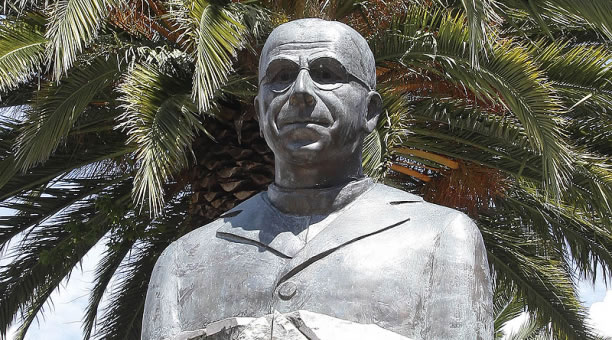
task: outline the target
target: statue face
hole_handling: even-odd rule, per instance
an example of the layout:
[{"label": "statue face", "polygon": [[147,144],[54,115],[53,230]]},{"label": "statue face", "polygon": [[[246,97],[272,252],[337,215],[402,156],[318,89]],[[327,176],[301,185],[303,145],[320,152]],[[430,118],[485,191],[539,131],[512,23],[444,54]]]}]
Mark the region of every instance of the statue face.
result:
[{"label": "statue face", "polygon": [[360,152],[363,136],[374,128],[380,109],[380,96],[370,88],[367,81],[362,79],[365,72],[354,72],[356,65],[360,65],[356,57],[360,56],[351,40],[346,38],[346,33],[328,28],[324,30],[313,28],[307,32],[301,32],[294,34],[290,31],[270,37],[276,40],[266,46],[262,55],[259,90],[256,102],[262,132],[267,142],[277,156],[290,163],[309,164],[324,161],[343,159],[349,154]]}]

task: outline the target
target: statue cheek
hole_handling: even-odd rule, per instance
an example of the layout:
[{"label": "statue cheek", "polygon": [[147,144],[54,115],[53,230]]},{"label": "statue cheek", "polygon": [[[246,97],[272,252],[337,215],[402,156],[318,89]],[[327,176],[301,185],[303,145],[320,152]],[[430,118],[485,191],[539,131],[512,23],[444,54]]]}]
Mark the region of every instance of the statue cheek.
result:
[{"label": "statue cheek", "polygon": [[350,134],[354,132],[360,124],[361,120],[365,113],[364,98],[365,96],[360,92],[349,86],[345,91],[338,93],[339,92],[334,93],[332,100],[330,100],[330,111],[333,107],[335,114],[333,114],[335,119],[339,120],[343,130],[345,131],[344,134]]},{"label": "statue cheek", "polygon": [[283,107],[283,106],[287,105],[289,96],[285,94],[280,95],[269,95],[264,98],[264,103],[266,110],[266,115],[269,119],[273,119],[278,116],[278,114]]},{"label": "statue cheek", "polygon": [[345,110],[345,106],[342,94],[335,91],[320,91],[317,95],[318,102],[317,105],[321,105],[322,104],[329,113],[334,121],[341,119],[344,114]]}]

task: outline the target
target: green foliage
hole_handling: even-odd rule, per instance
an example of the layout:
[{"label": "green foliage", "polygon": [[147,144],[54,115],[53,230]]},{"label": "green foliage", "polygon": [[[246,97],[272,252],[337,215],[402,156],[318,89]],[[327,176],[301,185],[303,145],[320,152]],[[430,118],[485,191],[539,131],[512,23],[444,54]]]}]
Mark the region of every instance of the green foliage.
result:
[{"label": "green foliage", "polygon": [[237,3],[221,2],[211,2],[200,0],[190,0],[186,1],[176,0],[169,5],[175,9],[170,12],[170,17],[180,24],[181,28],[189,38],[185,39],[184,43],[188,50],[192,51],[195,67],[193,79],[193,97],[200,111],[208,111],[212,105],[211,100],[217,91],[227,82],[229,74],[233,71],[233,62],[237,55],[237,52],[246,46],[248,34],[246,20],[250,12],[258,10],[256,8]]},{"label": "green foliage", "polygon": [[148,205],[153,213],[157,215],[163,207],[163,183],[170,179],[172,174],[186,166],[188,162],[186,151],[191,144],[195,136],[196,128],[203,129],[188,94],[183,85],[186,81],[159,72],[154,65],[137,64],[126,75],[119,89],[123,95],[120,99],[126,111],[118,119],[120,123],[117,127],[124,129],[128,136],[127,143],[133,143],[137,145],[136,159],[139,168],[135,176],[135,190],[134,194],[136,202],[143,202],[148,199]]},{"label": "green foliage", "polygon": [[121,73],[121,69],[115,58],[99,57],[91,62],[80,65],[64,78],[61,84],[48,83],[38,92],[37,96],[26,113],[27,117],[21,133],[17,141],[17,148],[16,157],[21,170],[26,170],[42,162],[46,161],[68,134],[80,116],[95,97],[103,90],[117,79]]},{"label": "green foliage", "polygon": [[13,21],[5,20],[0,26],[0,94],[16,88],[21,84],[26,83],[37,73],[42,71],[44,56],[44,51],[46,40],[41,31],[41,27],[25,20],[17,20]]},{"label": "green foliage", "polygon": [[110,7],[116,7],[120,5],[120,0],[59,0],[50,5],[46,37],[50,41],[47,45],[47,57],[52,61],[51,66],[53,70],[53,77],[55,81],[59,81],[62,77],[72,66],[76,59],[78,54],[92,42],[97,37],[98,32],[108,15]]}]

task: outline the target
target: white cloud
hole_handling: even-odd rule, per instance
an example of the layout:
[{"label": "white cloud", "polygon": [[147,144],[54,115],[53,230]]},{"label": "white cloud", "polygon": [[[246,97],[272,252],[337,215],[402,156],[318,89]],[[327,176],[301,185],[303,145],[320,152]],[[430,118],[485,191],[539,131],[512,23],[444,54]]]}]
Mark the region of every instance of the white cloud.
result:
[{"label": "white cloud", "polygon": [[577,286],[578,291],[578,295],[584,307],[589,308],[592,304],[596,302],[603,301],[606,294],[607,287],[601,275],[603,273],[603,269],[599,264],[597,267],[598,278],[594,283],[590,280],[580,280]]},{"label": "white cloud", "polygon": [[510,335],[517,332],[523,323],[524,323],[528,320],[529,316],[528,312],[523,312],[522,314],[506,323],[502,329],[504,335],[503,339],[507,339],[509,335]]},{"label": "white cloud", "polygon": [[605,297],[602,301],[593,303],[589,310],[589,321],[600,334],[600,335],[612,337],[612,289],[607,290]]},{"label": "white cloud", "polygon": [[9,327],[7,334],[7,339],[9,340],[14,339],[16,334],[17,328],[16,326],[11,326],[13,327]]}]

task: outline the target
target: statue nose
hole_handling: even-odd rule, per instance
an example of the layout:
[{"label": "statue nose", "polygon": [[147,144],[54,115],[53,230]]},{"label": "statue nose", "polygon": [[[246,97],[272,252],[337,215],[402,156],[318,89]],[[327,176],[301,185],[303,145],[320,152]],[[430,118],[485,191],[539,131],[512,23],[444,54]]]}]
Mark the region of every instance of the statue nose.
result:
[{"label": "statue nose", "polygon": [[289,101],[290,101],[290,105],[306,107],[307,106],[314,106],[315,102],[315,98],[312,93],[313,89],[313,85],[309,75],[308,70],[301,68],[295,81]]}]

